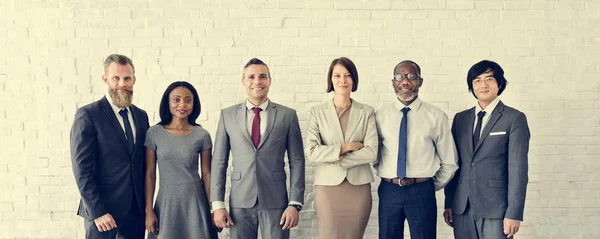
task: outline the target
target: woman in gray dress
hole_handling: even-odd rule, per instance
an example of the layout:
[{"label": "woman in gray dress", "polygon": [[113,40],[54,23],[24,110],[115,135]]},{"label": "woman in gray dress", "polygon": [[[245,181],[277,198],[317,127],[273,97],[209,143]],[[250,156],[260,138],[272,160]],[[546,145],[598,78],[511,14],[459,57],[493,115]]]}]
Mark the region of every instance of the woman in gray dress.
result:
[{"label": "woman in gray dress", "polygon": [[[163,95],[160,105],[160,122],[148,129],[145,140],[147,165],[146,172],[146,228],[148,232],[148,238],[195,238],[211,239],[218,237],[212,222],[209,206],[210,167],[212,143],[211,138],[207,131],[194,122],[200,114],[201,108],[197,92],[191,84],[182,81],[170,84]],[[159,171],[159,190],[153,209],[153,203],[155,188],[157,163]],[[201,166],[201,178],[198,173],[199,157]]]}]

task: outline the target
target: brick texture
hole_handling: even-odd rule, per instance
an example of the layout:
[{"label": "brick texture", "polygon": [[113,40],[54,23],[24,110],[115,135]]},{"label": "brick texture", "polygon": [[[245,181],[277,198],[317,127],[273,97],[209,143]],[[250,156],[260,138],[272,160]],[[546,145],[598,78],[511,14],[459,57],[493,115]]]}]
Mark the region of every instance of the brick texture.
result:
[{"label": "brick texture", "polygon": [[[596,77],[600,74],[600,0],[506,0],[390,0],[312,0],[306,1],[190,0],[168,1],[133,0],[0,0],[0,195],[0,238],[83,238],[83,222],[75,213],[79,196],[71,170],[69,150],[69,132],[76,109],[105,95],[106,86],[101,81],[102,61],[108,54],[119,53],[131,56],[137,68],[134,102],[149,113],[151,124],[158,122],[158,103],[163,90],[173,80],[188,80],[198,88],[203,106],[200,123],[214,136],[220,110],[244,99],[245,93],[240,83],[241,68],[250,57],[259,57],[270,65],[273,75],[270,99],[297,109],[302,129],[306,129],[307,113],[311,106],[330,98],[325,92],[328,65],[334,57],[348,56],[356,63],[361,78],[359,90],[352,97],[375,107],[394,99],[390,83],[393,65],[404,59],[413,59],[421,65],[425,81],[420,94],[423,99],[441,107],[450,116],[474,104],[474,98],[467,92],[464,78],[469,67],[481,59],[493,59],[503,66],[510,83],[501,98],[504,102],[525,112],[531,127],[530,176],[524,222],[517,237],[523,239],[570,238],[600,238],[600,162],[600,85]],[[308,163],[306,201],[299,226],[291,231],[294,238],[316,238],[316,222],[313,202],[312,167]],[[374,204],[365,238],[377,238],[377,181],[373,185]],[[443,193],[438,193],[438,238],[453,238],[451,229],[442,220]]]}]

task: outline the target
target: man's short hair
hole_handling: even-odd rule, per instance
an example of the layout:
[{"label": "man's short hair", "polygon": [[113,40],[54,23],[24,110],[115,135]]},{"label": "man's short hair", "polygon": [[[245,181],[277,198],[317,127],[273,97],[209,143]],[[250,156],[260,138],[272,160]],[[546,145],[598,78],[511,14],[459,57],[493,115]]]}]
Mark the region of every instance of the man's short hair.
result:
[{"label": "man's short hair", "polygon": [[111,54],[105,59],[104,64],[104,70],[106,74],[106,72],[110,64],[114,62],[120,65],[129,65],[133,68],[132,69],[135,76],[135,68],[133,63],[131,59],[128,57],[124,55],[116,54]]},{"label": "man's short hair", "polygon": [[396,73],[397,68],[401,66],[402,65],[407,65],[405,64],[411,65],[415,68],[416,72],[420,77],[421,75],[421,70],[419,65],[413,61],[411,60],[405,60],[403,61],[402,61],[395,66],[393,70],[393,75],[397,74]]},{"label": "man's short hair", "polygon": [[247,68],[252,65],[264,65],[267,69],[268,73],[267,77],[270,78],[270,70],[266,63],[265,63],[261,60],[257,58],[251,58],[244,67],[243,69],[242,78],[246,77],[245,76],[245,73]]},{"label": "man's short hair", "polygon": [[477,98],[473,90],[473,80],[478,76],[486,72],[493,72],[493,75],[496,80],[499,89],[498,92],[498,97],[504,91],[508,82],[504,76],[504,72],[501,66],[497,63],[492,61],[486,60],[482,60],[472,66],[469,70],[467,74],[467,78],[468,90]]}]

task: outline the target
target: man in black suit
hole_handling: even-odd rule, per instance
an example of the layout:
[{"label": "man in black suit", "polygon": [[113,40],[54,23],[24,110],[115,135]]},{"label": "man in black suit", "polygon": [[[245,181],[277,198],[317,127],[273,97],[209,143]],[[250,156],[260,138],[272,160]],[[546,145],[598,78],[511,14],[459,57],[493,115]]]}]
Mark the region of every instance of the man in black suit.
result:
[{"label": "man in black suit", "polygon": [[459,169],[457,173],[445,189],[445,205],[444,218],[447,224],[453,227],[455,238],[460,239],[476,239],[481,238],[490,239],[511,238],[519,229],[523,217],[528,179],[528,156],[530,133],[526,117],[524,113],[504,104],[498,97],[505,89],[508,82],[504,76],[504,70],[496,62],[485,60],[472,66],[467,75],[467,82],[468,88],[477,100],[474,107],[458,113],[453,117],[452,132],[459,155]]},{"label": "man in black suit", "polygon": [[141,109],[131,104],[135,80],[135,69],[131,60],[127,56],[112,54],[107,57],[104,63],[104,73],[101,77],[108,87],[108,94],[100,100],[84,106],[77,110],[71,131],[70,141],[72,168],[81,197],[77,214],[84,218],[86,238],[144,238],[144,173],[145,165],[144,154],[145,150],[144,143],[146,131],[149,126],[147,113]]}]

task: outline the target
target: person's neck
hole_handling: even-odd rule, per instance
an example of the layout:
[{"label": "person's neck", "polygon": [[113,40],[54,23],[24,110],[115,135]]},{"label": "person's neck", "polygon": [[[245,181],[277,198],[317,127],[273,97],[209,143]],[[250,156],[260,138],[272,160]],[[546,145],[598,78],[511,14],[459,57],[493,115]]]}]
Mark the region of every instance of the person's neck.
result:
[{"label": "person's neck", "polygon": [[268,98],[264,97],[266,98],[248,98],[248,100],[251,104],[255,106],[259,106],[268,100]]},{"label": "person's neck", "polygon": [[177,130],[181,130],[188,129],[191,125],[188,121],[188,120],[186,117],[185,119],[179,118],[173,118],[171,122],[167,125],[168,128]]},{"label": "person's neck", "polygon": [[333,102],[334,100],[334,105],[339,108],[346,108],[350,106],[351,104],[352,103],[350,98],[349,95],[341,95],[336,94],[334,97]]},{"label": "person's neck", "polygon": [[493,100],[491,101],[478,101],[478,103],[482,110],[485,110],[487,106],[489,106]]},{"label": "person's neck", "polygon": [[397,97],[399,101],[405,105],[406,106],[407,106],[413,103],[418,97],[418,95],[416,96],[411,100],[409,101],[404,101]]}]

